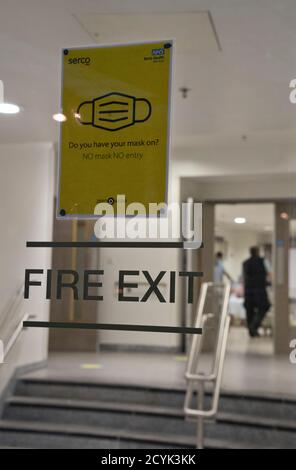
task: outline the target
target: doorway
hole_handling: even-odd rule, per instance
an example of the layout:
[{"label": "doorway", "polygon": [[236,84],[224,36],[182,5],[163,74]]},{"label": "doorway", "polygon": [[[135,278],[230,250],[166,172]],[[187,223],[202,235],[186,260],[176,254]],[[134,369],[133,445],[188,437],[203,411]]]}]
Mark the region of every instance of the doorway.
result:
[{"label": "doorway", "polygon": [[[220,211],[220,234],[215,231],[216,223],[216,208],[221,211],[227,207],[234,225],[234,218],[242,218],[258,224],[257,238],[250,233],[243,236],[241,232],[237,232],[237,243],[241,243],[242,239],[250,242],[258,240],[262,254],[271,263],[272,283],[270,294],[272,302],[272,308],[264,326],[264,338],[271,337],[270,341],[266,340],[267,347],[262,350],[276,354],[283,354],[288,355],[290,351],[290,340],[296,337],[295,307],[296,303],[295,297],[296,275],[295,271],[296,222],[296,199],[277,200],[273,199],[261,200],[228,200],[215,198],[215,200],[203,201],[203,234],[204,248],[199,252],[197,262],[199,267],[204,273],[204,281],[214,281],[214,259],[215,247],[223,248],[222,221],[223,217]],[[238,276],[238,266],[241,262],[241,257],[237,256],[235,263],[228,260],[234,270],[233,273]],[[242,222],[243,232],[248,224]],[[244,250],[243,255],[247,257],[248,253]],[[244,218],[242,210],[247,211]],[[273,213],[273,223],[271,217],[271,209]],[[240,213],[235,211],[239,209]]]},{"label": "doorway", "polygon": [[[61,299],[52,298],[50,306],[50,320],[54,322],[76,322],[94,323],[97,321],[98,311],[97,301],[91,300],[87,302],[83,301],[81,293],[79,295],[79,300],[74,300],[72,289],[64,289]],[[99,336],[97,330],[54,329],[50,329],[49,334],[49,352],[64,351],[62,352],[83,351],[97,351],[99,347]],[[84,269],[95,269],[98,261],[98,249],[88,248],[66,248],[54,247],[52,253],[52,266],[53,278],[58,270],[73,270],[77,272],[81,280]],[[94,222],[90,220],[62,220],[54,219],[53,236],[53,241],[90,241],[92,236]],[[67,280],[71,282],[72,276]]]},{"label": "doorway", "polygon": [[[274,259],[275,207],[273,203],[216,203],[214,210],[215,223],[214,228],[214,241],[213,245],[215,262],[214,277],[221,276],[219,268],[223,267],[225,274],[221,277],[231,279],[231,293],[229,307],[229,311],[232,317],[232,326],[229,341],[229,350],[236,352],[251,352],[268,355],[273,353],[274,320],[274,290],[273,275],[275,267]],[[243,263],[250,257],[250,247],[257,247],[260,255],[264,261],[265,268],[268,274],[268,284],[267,291],[271,306],[259,328],[260,338],[253,339],[249,337],[246,319],[246,313],[244,305]]]}]

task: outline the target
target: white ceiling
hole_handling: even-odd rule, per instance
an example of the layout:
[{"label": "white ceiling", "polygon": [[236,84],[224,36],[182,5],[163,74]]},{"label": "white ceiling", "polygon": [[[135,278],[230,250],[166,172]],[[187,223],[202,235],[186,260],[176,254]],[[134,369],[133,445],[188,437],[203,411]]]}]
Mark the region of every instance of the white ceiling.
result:
[{"label": "white ceiling", "polygon": [[[260,232],[272,232],[274,229],[274,205],[266,203],[267,204],[217,204],[215,207],[215,212],[216,228],[219,229],[225,227],[234,230],[238,230],[242,231],[253,230]],[[233,220],[237,217],[241,217],[246,219],[246,224],[236,224]]]},{"label": "white ceiling", "polygon": [[[4,80],[6,100],[20,104],[24,110],[17,116],[0,116],[0,142],[57,141],[57,124],[50,118],[59,108],[60,82],[60,51],[62,47],[92,44],[94,39],[94,26],[104,25],[95,39],[99,42],[126,40],[130,30],[130,39],[146,40],[147,30],[135,21],[132,29],[130,25],[136,14],[148,13],[150,35],[158,39],[175,30],[180,45],[176,53],[173,110],[173,142],[191,140],[200,135],[238,135],[278,130],[293,133],[296,129],[296,107],[289,103],[289,81],[296,76],[296,0],[87,0],[2,0],[0,12],[0,79]],[[198,17],[192,13],[210,11],[222,49],[214,47],[213,37],[206,22],[199,27]],[[188,27],[194,48],[188,50],[188,32],[183,20],[186,13],[192,14]],[[182,98],[179,89],[183,85],[191,89],[187,99]],[[180,13],[180,21],[170,14]],[[196,31],[193,24],[197,17]],[[120,22],[118,15],[122,15]]]},{"label": "white ceiling", "polygon": [[209,54],[218,54],[221,48],[211,15],[209,11],[198,11],[187,13],[152,13],[96,14],[84,13],[75,15],[80,25],[87,31],[95,43],[104,43],[137,42],[140,38],[144,40],[151,41],[157,39],[174,39],[176,42],[176,50],[177,54],[188,54],[192,55],[205,56]]}]

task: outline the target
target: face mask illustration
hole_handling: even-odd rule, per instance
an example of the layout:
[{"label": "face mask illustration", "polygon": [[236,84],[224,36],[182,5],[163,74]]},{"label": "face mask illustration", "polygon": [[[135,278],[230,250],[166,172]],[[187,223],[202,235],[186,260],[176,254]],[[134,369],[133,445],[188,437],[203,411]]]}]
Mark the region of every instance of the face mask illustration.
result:
[{"label": "face mask illustration", "polygon": [[138,123],[147,121],[151,115],[152,110],[151,103],[146,99],[142,98],[138,98],[120,93],[113,92],[97,98],[91,101],[82,102],[77,109],[77,114],[79,122],[84,125],[89,125],[110,131],[116,131]]}]

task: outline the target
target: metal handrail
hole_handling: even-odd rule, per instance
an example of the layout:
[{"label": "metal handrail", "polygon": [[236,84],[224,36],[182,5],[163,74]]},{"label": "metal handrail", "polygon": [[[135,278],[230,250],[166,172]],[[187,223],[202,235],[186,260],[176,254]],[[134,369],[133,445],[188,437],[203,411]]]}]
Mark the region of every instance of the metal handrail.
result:
[{"label": "metal handrail", "polygon": [[[228,306],[230,294],[230,284],[203,283],[200,294],[197,310],[195,325],[197,327],[202,327],[204,332],[206,324],[210,318],[214,316],[213,314],[203,314],[209,286],[210,287],[223,287],[224,291],[216,349],[214,353],[214,365],[210,374],[197,373],[198,362],[200,358],[203,341],[203,336],[194,335],[191,346],[185,377],[187,381],[187,386],[184,405],[184,409],[185,417],[197,419],[197,447],[203,449],[204,419],[214,418],[217,413],[218,408],[223,369],[231,317],[228,314]],[[207,410],[204,409],[204,388],[206,382],[212,382],[214,386],[211,408]],[[193,399],[194,391],[197,387],[197,406],[193,408],[191,405]]]},{"label": "metal handrail", "polygon": [[11,323],[13,314],[15,314],[18,310],[22,301],[24,292],[24,285],[18,288],[15,295],[11,301],[8,304],[5,315],[1,317],[0,326],[0,338],[2,342],[3,346],[3,362],[21,333],[23,329],[23,322],[29,318],[29,314],[22,315],[21,319],[17,322],[15,327],[12,327],[13,329],[12,333],[11,333],[8,338],[4,343],[4,335],[6,331],[8,322]]},{"label": "metal handrail", "polygon": [[26,314],[19,323],[16,328],[12,335],[10,337],[8,341],[6,347],[4,344],[4,355],[3,360],[5,360],[5,356],[6,357],[13,346],[22,332],[23,330],[23,322],[29,319],[29,315]]},{"label": "metal handrail", "polygon": [[8,321],[11,321],[11,312],[13,312],[17,309],[18,309],[24,297],[24,284],[23,284],[16,290],[15,294],[12,299],[10,299],[7,306],[6,304],[6,308],[3,309],[5,313],[0,315],[0,331],[2,330]]}]

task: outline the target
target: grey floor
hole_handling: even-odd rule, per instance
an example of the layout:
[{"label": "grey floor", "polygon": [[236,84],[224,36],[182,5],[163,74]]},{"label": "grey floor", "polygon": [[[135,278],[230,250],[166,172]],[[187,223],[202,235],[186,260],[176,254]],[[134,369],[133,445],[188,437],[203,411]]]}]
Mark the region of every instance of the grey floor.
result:
[{"label": "grey floor", "polygon": [[[37,377],[57,377],[78,378],[82,380],[101,382],[117,382],[131,384],[142,384],[181,387],[185,387],[184,374],[187,356],[164,353],[132,352],[116,352],[78,353],[51,353],[47,368],[28,374]],[[246,393],[252,392],[264,395],[296,396],[296,365],[290,364],[288,356],[276,357],[272,355],[272,343],[270,338],[263,338],[249,339],[243,328],[232,328],[230,335],[224,370],[222,388],[225,390]],[[209,363],[210,357],[206,356],[204,366],[205,368]]]}]

